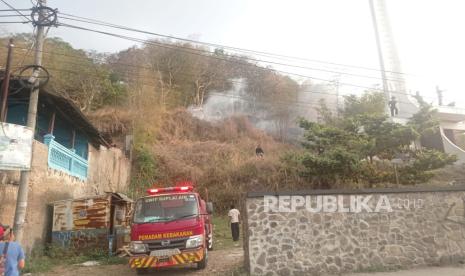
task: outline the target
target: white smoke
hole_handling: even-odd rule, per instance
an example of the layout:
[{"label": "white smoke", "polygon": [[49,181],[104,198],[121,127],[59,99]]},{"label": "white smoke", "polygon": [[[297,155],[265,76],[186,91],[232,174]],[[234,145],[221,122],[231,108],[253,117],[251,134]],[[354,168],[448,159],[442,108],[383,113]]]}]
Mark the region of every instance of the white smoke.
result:
[{"label": "white smoke", "polygon": [[[287,122],[278,122],[273,113],[270,105],[256,102],[255,98],[247,92],[247,80],[243,78],[231,79],[232,84],[232,88],[226,91],[211,91],[203,106],[199,108],[191,106],[188,109],[193,116],[206,121],[217,122],[235,116],[246,116],[254,126],[272,135],[279,136],[284,132],[286,140],[297,140],[303,133],[297,124],[298,118],[305,118],[312,121],[316,121],[318,116],[317,112],[315,108],[319,105],[319,100],[323,98],[329,108],[335,110],[337,103],[337,94],[327,91],[332,88],[322,84],[315,84],[306,83],[302,84],[302,88],[297,97],[296,103],[289,102],[289,116],[286,118]],[[284,124],[286,129],[282,130]]]}]

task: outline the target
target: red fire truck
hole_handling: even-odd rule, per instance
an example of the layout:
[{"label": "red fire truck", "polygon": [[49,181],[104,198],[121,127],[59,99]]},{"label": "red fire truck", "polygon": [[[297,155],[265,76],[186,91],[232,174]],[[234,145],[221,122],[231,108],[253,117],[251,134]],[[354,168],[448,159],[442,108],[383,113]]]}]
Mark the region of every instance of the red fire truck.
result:
[{"label": "red fire truck", "polygon": [[130,250],[133,255],[129,260],[130,267],[136,269],[138,274],[144,274],[149,270],[155,268],[196,263],[198,269],[203,269],[207,266],[208,253],[213,247],[213,230],[211,218],[213,207],[211,202],[205,202],[197,192],[193,191],[193,186],[186,185],[166,188],[152,188],[147,190],[149,195],[138,199],[135,204],[131,229],[131,239]]}]

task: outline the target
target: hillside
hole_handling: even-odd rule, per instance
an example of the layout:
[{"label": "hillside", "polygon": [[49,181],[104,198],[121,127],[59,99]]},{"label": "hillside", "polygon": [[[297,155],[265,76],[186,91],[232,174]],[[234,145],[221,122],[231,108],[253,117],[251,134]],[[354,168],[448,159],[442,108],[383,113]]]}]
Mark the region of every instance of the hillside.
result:
[{"label": "hillside", "polygon": [[[190,180],[196,183],[198,189],[203,192],[206,187],[211,198],[217,203],[217,207],[224,208],[237,199],[246,191],[265,189],[277,189],[286,183],[295,182],[285,164],[281,159],[284,153],[295,150],[292,146],[278,142],[263,132],[254,128],[245,117],[234,117],[215,123],[206,122],[193,117],[184,108],[164,113],[159,119],[160,125],[151,141],[139,137],[139,144],[135,151],[135,158],[134,162],[135,170],[134,181],[136,193],[144,193],[146,187],[156,183],[160,185],[170,185],[177,181]],[[254,150],[259,143],[266,153],[263,159],[257,158]]]},{"label": "hillside", "polygon": [[[431,106],[425,105],[407,126],[389,123],[383,111],[388,102],[381,93],[366,91],[362,96],[346,95],[342,109],[335,110],[330,85],[308,82],[301,83],[268,67],[262,67],[242,56],[228,53],[220,49],[201,49],[209,53],[200,56],[152,45],[135,46],[119,52],[105,54],[80,50],[58,38],[48,38],[45,45],[44,66],[50,69],[52,76],[46,88],[73,101],[91,120],[105,136],[112,139],[115,146],[125,147],[127,136],[133,136],[132,174],[130,194],[134,197],[145,193],[146,189],[154,185],[168,186],[178,181],[193,181],[202,192],[206,188],[214,201],[222,208],[239,199],[246,191],[263,190],[290,190],[295,189],[383,187],[398,182],[410,185],[431,182],[435,184],[448,183],[453,173],[442,173],[439,169],[454,162],[454,157],[412,146],[412,142],[438,129],[437,114]],[[14,40],[18,48],[29,48],[32,42],[30,35],[17,35]],[[405,157],[405,163],[399,167],[399,180],[390,161],[397,156]],[[191,115],[188,110],[204,112],[205,118],[218,120],[214,122],[203,121]],[[172,46],[200,50],[195,45],[164,41]],[[255,149],[258,144],[265,150],[265,157],[261,160],[255,156]],[[299,128],[296,123],[298,117],[308,120]],[[32,56],[25,56],[24,63],[31,62]],[[6,55],[4,48],[0,53],[0,58]],[[319,94],[309,92],[317,89]],[[256,127],[267,129],[266,133]],[[436,174],[443,177],[431,178]]]}]

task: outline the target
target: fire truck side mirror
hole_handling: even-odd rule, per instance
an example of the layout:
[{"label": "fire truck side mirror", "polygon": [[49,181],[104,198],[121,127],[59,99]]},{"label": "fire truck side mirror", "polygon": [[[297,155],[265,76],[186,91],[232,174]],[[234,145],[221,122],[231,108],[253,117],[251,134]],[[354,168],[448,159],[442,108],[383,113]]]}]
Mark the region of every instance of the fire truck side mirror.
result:
[{"label": "fire truck side mirror", "polygon": [[206,205],[206,209],[208,214],[212,214],[213,212],[213,203],[211,202],[207,202]]}]

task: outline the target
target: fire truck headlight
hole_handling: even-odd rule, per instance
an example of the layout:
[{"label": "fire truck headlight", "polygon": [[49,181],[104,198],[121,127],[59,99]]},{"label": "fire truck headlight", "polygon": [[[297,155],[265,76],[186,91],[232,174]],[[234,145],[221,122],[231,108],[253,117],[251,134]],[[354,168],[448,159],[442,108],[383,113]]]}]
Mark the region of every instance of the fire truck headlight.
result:
[{"label": "fire truck headlight", "polygon": [[203,245],[203,235],[198,235],[194,236],[190,236],[186,243],[186,248],[195,248],[200,246]]},{"label": "fire truck headlight", "polygon": [[134,253],[144,253],[148,251],[147,248],[146,244],[145,244],[140,241],[132,241],[130,244],[130,251]]}]

